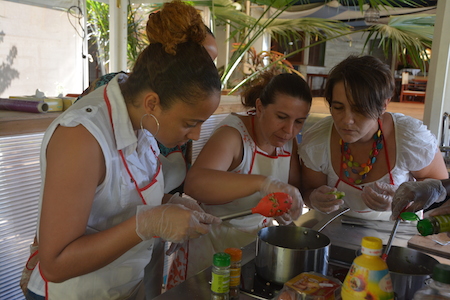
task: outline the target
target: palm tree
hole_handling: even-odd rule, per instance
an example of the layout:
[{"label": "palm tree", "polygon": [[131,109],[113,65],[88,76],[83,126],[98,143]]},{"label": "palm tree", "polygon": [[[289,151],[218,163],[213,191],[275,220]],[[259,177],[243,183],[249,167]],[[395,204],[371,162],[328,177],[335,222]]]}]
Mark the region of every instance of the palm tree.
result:
[{"label": "palm tree", "polygon": [[[269,33],[272,37],[277,36],[288,41],[301,39],[305,36],[315,37],[316,42],[304,48],[297,49],[269,64],[267,68],[280,61],[308,48],[333,39],[345,37],[358,32],[367,33],[365,48],[371,39],[380,39],[378,46],[383,49],[386,56],[390,53],[405,64],[407,56],[411,58],[414,64],[425,71],[425,62],[428,58],[426,50],[431,47],[435,15],[410,15],[391,17],[388,24],[376,24],[364,29],[354,30],[343,22],[316,18],[282,19],[276,19],[280,14],[292,6],[293,0],[251,0],[259,4],[266,4],[262,17],[275,8],[275,13],[268,18],[262,18],[256,19],[236,10],[233,2],[226,0],[214,0],[211,9],[216,19],[231,25],[235,28],[230,35],[230,39],[240,34],[246,42],[241,44],[241,47],[234,52],[222,76],[222,82],[226,86],[229,78],[256,40],[264,33]],[[391,6],[390,2],[382,0],[370,0],[370,6],[379,9],[385,9]],[[260,69],[249,77],[244,79],[231,90],[232,93],[248,80],[265,69]],[[362,0],[357,0],[361,11],[366,1]],[[415,5],[414,1],[404,0],[398,2]],[[295,5],[300,2],[309,3],[304,1],[295,1]],[[372,51],[375,44],[368,50]],[[341,0],[341,2],[349,2],[346,0]],[[204,6],[210,1],[205,1]]]},{"label": "palm tree", "polygon": [[[309,0],[250,0],[254,3],[264,7],[261,17],[255,18],[236,8],[236,3],[231,0],[201,0],[203,1],[188,2],[196,6],[205,6],[210,8],[213,16],[213,21],[229,25],[232,29],[229,37],[237,42],[238,47],[234,50],[229,62],[224,68],[222,76],[222,84],[226,87],[230,78],[245,56],[252,48],[256,40],[266,33],[286,41],[303,39],[307,36],[319,41],[306,47],[297,49],[270,62],[266,67],[270,69],[275,64],[310,47],[338,38],[345,38],[352,34],[359,32],[367,33],[365,48],[369,43],[374,38],[380,40],[378,46],[382,48],[386,56],[390,53],[404,63],[408,55],[414,64],[424,70],[425,68],[426,49],[431,47],[435,15],[410,15],[391,17],[387,24],[376,24],[364,29],[355,30],[341,21],[315,18],[281,19],[276,18],[295,4],[304,4],[308,9],[321,4],[308,4]],[[363,5],[369,2],[370,6],[377,9],[386,9],[393,6],[395,2],[384,0],[339,0],[343,4],[357,3],[362,11]],[[254,73],[244,79],[233,88],[232,92],[239,88],[245,82],[265,69],[259,68]],[[416,5],[416,0],[397,0],[397,3]],[[152,11],[160,9],[163,3],[152,5]],[[324,0],[328,2],[333,0]]]}]

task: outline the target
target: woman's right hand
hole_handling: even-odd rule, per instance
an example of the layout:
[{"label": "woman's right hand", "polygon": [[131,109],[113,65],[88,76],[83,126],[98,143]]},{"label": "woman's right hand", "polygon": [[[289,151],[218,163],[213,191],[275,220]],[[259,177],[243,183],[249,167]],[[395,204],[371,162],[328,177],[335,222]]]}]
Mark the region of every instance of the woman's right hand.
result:
[{"label": "woman's right hand", "polygon": [[282,182],[278,179],[269,176],[265,178],[260,188],[260,192],[263,197],[271,193],[282,192],[288,194],[292,197],[292,205],[288,212],[288,216],[284,216],[283,218],[279,218],[278,221],[284,224],[287,224],[297,219],[302,214],[303,204],[303,199],[298,189],[290,184]]},{"label": "woman's right hand", "polygon": [[341,199],[337,199],[335,194],[331,193],[336,191],[336,188],[331,187],[326,185],[324,185],[313,190],[309,197],[312,208],[321,212],[328,214],[339,209],[345,202]]},{"label": "woman's right hand", "polygon": [[188,239],[196,238],[208,232],[211,224],[218,224],[222,221],[214,216],[203,212],[191,210],[179,204],[166,204],[153,207],[146,205],[140,205],[137,207],[136,220],[136,232],[142,240],[149,240],[155,236],[159,236],[164,240],[176,243],[182,242]]}]

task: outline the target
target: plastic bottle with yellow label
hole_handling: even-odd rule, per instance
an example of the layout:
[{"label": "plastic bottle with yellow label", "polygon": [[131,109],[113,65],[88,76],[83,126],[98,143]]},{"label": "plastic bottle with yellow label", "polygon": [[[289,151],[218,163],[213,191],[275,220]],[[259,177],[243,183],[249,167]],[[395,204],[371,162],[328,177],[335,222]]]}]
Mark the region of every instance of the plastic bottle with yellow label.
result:
[{"label": "plastic bottle with yellow label", "polygon": [[341,296],[343,300],[375,299],[382,300],[389,300],[394,299],[394,293],[391,279],[387,264],[381,257],[382,251],[382,243],[381,239],[374,237],[364,237],[362,240],[362,244],[361,255],[354,259],[353,263],[344,281],[341,292]]}]

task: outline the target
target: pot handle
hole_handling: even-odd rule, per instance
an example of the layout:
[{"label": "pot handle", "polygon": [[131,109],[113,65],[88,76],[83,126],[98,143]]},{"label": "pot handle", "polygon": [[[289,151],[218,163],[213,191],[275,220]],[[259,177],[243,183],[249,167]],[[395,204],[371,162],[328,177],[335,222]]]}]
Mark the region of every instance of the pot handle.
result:
[{"label": "pot handle", "polygon": [[319,232],[323,230],[326,226],[340,216],[349,211],[350,211],[350,208],[346,207],[343,207],[331,213],[326,215],[326,217],[322,219],[315,225],[310,229],[312,229]]}]

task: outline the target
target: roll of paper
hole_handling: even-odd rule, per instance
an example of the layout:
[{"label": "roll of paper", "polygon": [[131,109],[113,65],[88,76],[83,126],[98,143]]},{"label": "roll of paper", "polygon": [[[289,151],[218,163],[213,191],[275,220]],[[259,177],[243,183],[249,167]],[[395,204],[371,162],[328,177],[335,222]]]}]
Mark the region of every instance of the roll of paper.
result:
[{"label": "roll of paper", "polygon": [[10,99],[0,98],[0,110],[20,111],[27,112],[40,113],[44,113],[48,111],[48,104],[43,101],[30,100],[22,99]]}]

